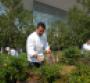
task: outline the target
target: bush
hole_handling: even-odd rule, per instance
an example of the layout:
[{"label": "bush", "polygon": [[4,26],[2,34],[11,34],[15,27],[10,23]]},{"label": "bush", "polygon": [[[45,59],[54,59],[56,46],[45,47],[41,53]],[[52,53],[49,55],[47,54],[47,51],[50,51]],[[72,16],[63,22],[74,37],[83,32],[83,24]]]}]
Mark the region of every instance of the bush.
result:
[{"label": "bush", "polygon": [[80,57],[82,57],[82,55],[80,49],[77,47],[70,47],[62,51],[63,59],[64,59],[66,63],[73,64],[75,64]]},{"label": "bush", "polygon": [[88,51],[82,50],[83,59],[84,58],[89,58],[90,56],[90,51]]},{"label": "bush", "polygon": [[69,83],[90,83],[90,66],[88,65],[81,64],[77,66],[78,68],[76,72],[71,74],[69,77]]},{"label": "bush", "polygon": [[41,67],[40,71],[41,70],[42,77],[45,79],[46,77],[46,81],[47,79],[48,83],[52,83],[55,79],[59,77],[60,75],[61,66],[58,64],[53,64],[49,65],[46,65],[42,67]]},{"label": "bush", "polygon": [[2,63],[0,63],[1,68],[0,69],[0,80],[2,80],[2,82],[0,82],[1,83],[3,83],[3,80],[5,82],[6,80],[6,83],[9,82],[11,82],[19,80],[25,80],[26,79],[26,75],[27,73],[26,72],[28,68],[28,65],[25,53],[24,55],[22,54],[18,57],[19,58],[15,57],[7,55],[2,54],[1,56],[0,54],[1,59],[0,60]]}]

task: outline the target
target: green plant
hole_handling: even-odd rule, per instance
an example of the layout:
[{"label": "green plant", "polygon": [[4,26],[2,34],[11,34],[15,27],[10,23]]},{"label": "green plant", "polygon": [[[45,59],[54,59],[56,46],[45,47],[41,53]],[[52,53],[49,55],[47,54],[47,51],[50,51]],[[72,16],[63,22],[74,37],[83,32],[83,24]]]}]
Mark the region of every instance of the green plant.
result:
[{"label": "green plant", "polygon": [[84,58],[89,58],[90,56],[90,51],[88,51],[82,50],[83,59]]},{"label": "green plant", "polygon": [[28,35],[29,34],[34,30],[34,26],[32,22],[33,18],[32,12],[24,9],[23,7],[22,0],[12,0],[14,1],[10,0],[0,0],[1,6],[2,4],[2,9],[0,10],[5,11],[5,14],[0,14],[0,27],[1,25],[0,30],[0,47],[5,47],[7,46],[19,48],[25,48],[26,39]]},{"label": "green plant", "polygon": [[90,83],[90,66],[88,65],[81,64],[77,65],[77,71],[76,72],[71,74],[69,77],[69,83]]},{"label": "green plant", "polygon": [[54,80],[60,76],[61,65],[59,64],[52,64],[48,65],[44,65],[43,68],[42,66],[40,70],[41,70],[42,77],[48,81],[48,83],[52,83]]},{"label": "green plant", "polygon": [[26,74],[28,67],[28,62],[27,64],[26,54],[23,54],[19,55],[18,59],[17,57],[15,57],[11,56],[2,54],[0,57],[2,58],[1,62],[2,60],[2,63],[0,63],[1,68],[0,69],[0,80],[4,81],[9,82],[20,80],[20,81],[25,80],[26,80],[27,76],[27,72]]},{"label": "green plant", "polygon": [[82,58],[82,55],[80,49],[77,47],[70,47],[62,51],[63,59],[64,59],[66,63],[73,64],[75,64],[78,60],[81,56]]}]

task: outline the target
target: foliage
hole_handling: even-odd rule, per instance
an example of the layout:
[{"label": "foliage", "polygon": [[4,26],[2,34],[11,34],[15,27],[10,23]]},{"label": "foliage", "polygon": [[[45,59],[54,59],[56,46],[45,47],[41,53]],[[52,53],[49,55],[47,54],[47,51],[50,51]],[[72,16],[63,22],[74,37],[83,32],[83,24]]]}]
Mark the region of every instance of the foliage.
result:
[{"label": "foliage", "polygon": [[6,14],[4,15],[0,15],[0,47],[5,47],[7,46],[21,48],[25,48],[25,45],[26,39],[29,33],[32,32],[32,31],[34,27],[32,23],[32,17],[33,19],[32,12],[30,11],[28,11],[24,9],[22,4],[21,1],[23,0],[12,0],[14,1],[10,0],[0,0],[1,3],[5,6],[6,10]]},{"label": "foliage", "polygon": [[13,80],[17,81],[15,80],[25,80],[27,76],[27,73],[26,72],[28,68],[28,65],[25,53],[23,56],[23,54],[21,55],[17,58],[18,57],[14,57],[7,55],[2,55],[4,54],[0,55],[1,59],[0,57],[0,61],[3,63],[0,63],[0,68],[1,66],[0,71],[0,79],[2,82],[1,81],[0,83],[2,83],[4,82],[2,81],[7,81],[5,83],[10,82],[14,81]]},{"label": "foliage", "polygon": [[83,11],[75,7],[74,8],[70,10],[68,20],[68,24],[70,28],[71,33],[69,34],[71,35],[69,39],[71,39],[68,41],[71,41],[72,46],[73,45],[78,45],[80,48],[82,44],[86,41],[87,41],[88,38],[89,40],[89,35],[90,31],[89,33],[90,29],[89,31],[90,27],[89,29],[90,24],[89,26],[90,22],[90,16],[89,16]]},{"label": "foliage", "polygon": [[77,47],[70,47],[68,48],[64,50],[63,49],[63,53],[64,57],[69,58],[76,58],[80,57],[81,52],[79,48]]},{"label": "foliage", "polygon": [[26,54],[22,54],[18,56],[20,57],[15,57],[5,54],[1,54],[0,57],[1,57],[0,60],[1,64],[0,62],[0,83],[4,83],[3,82],[5,83],[14,81],[18,80],[23,81],[27,79],[28,78],[27,75],[28,73],[33,71],[36,76],[38,73],[38,76],[41,75],[41,77],[46,79],[49,83],[53,81],[59,76],[60,76],[61,65],[59,64],[54,64],[46,65],[46,64],[43,66],[39,68],[29,68],[28,63],[26,58]]},{"label": "foliage", "polygon": [[58,21],[52,24],[52,25],[48,30],[48,38],[50,45],[53,50],[59,50],[63,48],[67,47],[68,43],[68,41],[65,41],[69,38],[68,33],[69,35],[69,30],[66,24],[62,22]]},{"label": "foliage", "polygon": [[90,81],[90,66],[88,65],[81,64],[77,66],[78,68],[78,70],[74,73],[71,74],[69,78],[69,82],[72,83],[89,83]]},{"label": "foliage", "polygon": [[47,79],[48,83],[52,83],[54,80],[60,76],[61,65],[59,64],[51,64],[49,65],[44,65],[43,68],[42,66],[40,70],[41,70],[42,77],[46,79]]},{"label": "foliage", "polygon": [[80,49],[77,47],[70,47],[68,48],[62,51],[64,52],[62,52],[63,58],[67,63],[72,64],[76,63],[82,56]]},{"label": "foliage", "polygon": [[[89,38],[90,40],[90,35],[89,37],[90,33],[90,12],[88,12],[90,8],[90,0],[78,0],[80,1],[79,5],[80,3],[80,6],[76,5],[78,6],[75,6],[69,10],[66,21],[64,22],[58,21],[54,23],[51,24],[51,26],[48,31],[48,39],[53,50],[54,49],[67,48],[71,46],[79,46],[77,47],[81,48],[83,43],[85,43]],[[80,7],[81,5],[81,9]]]},{"label": "foliage", "polygon": [[90,52],[88,51],[82,50],[82,54],[84,58],[89,58],[90,56]]},{"label": "foliage", "polygon": [[[64,65],[67,65],[65,64],[60,64],[62,63],[58,64],[60,63],[56,64],[58,63],[54,64],[45,64],[39,68],[33,68],[29,67],[26,57],[26,54],[22,53],[24,54],[20,54],[19,57],[15,57],[5,54],[1,54],[0,57],[0,83],[8,83],[6,82],[12,83],[14,81],[18,80],[22,81],[26,81],[28,79],[28,75],[31,71],[32,72],[35,74],[33,75],[40,76],[41,80],[42,83],[53,83],[55,81],[60,79],[61,81],[62,79],[63,78],[64,78],[71,83],[88,83],[90,82],[89,78],[90,80],[90,69],[89,65],[85,64],[75,64],[76,66],[76,70],[74,72],[70,73],[70,75],[66,73],[65,77],[60,77],[62,76],[62,71],[64,71],[63,68],[64,70]],[[65,56],[63,54],[63,58],[64,56],[68,62],[69,61],[70,64],[73,63],[73,60],[77,62],[78,62],[77,58],[81,57],[81,55],[77,55],[75,54],[80,53],[80,49],[79,51],[77,47],[72,47],[72,49],[70,48],[65,50],[64,52]],[[70,57],[71,59],[71,60],[69,59]],[[65,70],[67,73],[66,69]]]}]

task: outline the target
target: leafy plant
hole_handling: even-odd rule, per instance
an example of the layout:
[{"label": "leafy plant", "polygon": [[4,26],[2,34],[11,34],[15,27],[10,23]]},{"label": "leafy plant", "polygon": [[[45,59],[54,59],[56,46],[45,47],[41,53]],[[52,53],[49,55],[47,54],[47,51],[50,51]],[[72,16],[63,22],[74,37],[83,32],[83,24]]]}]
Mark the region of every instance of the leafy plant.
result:
[{"label": "leafy plant", "polygon": [[72,83],[90,83],[90,66],[88,65],[81,64],[77,66],[77,71],[76,72],[71,74],[69,78],[69,82]]},{"label": "leafy plant", "polygon": [[82,58],[82,55],[80,49],[77,47],[70,47],[64,50],[63,51],[62,56],[63,54],[63,59],[64,59],[66,63],[73,64],[75,64],[78,60],[81,56]]},{"label": "leafy plant", "polygon": [[61,66],[58,64],[52,64],[50,65],[44,65],[43,68],[42,66],[40,70],[41,70],[42,77],[47,79],[48,83],[52,83],[56,78],[59,78],[57,77],[61,75],[60,74]]},{"label": "leafy plant", "polygon": [[0,79],[3,81],[10,82],[14,81],[21,80],[21,81],[26,79],[27,77],[27,72],[26,74],[28,67],[28,62],[27,64],[26,54],[21,54],[21,56],[20,54],[18,58],[16,57],[11,56],[7,55],[2,55],[4,56],[1,55],[0,57],[3,57],[2,62],[0,65],[1,66],[0,71]]}]

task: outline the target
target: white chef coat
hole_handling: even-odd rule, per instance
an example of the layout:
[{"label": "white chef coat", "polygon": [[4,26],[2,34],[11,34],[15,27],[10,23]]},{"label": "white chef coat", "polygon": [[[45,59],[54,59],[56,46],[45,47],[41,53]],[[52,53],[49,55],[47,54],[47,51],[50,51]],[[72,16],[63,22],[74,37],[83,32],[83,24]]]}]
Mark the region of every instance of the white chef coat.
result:
[{"label": "white chef coat", "polygon": [[11,49],[9,52],[10,55],[18,57],[18,53],[15,49]]},{"label": "white chef coat", "polygon": [[32,33],[32,35],[31,33],[27,39],[26,45],[27,55],[28,61],[33,62],[38,62],[35,57],[32,56],[35,54],[37,54],[37,56],[43,56],[44,58],[44,51],[49,49],[49,46],[47,41],[47,37],[43,35],[44,36],[39,37],[41,36],[37,36],[39,35],[35,32]]},{"label": "white chef coat", "polygon": [[83,45],[83,49],[87,51],[90,51],[90,45],[86,43],[84,44]]}]

